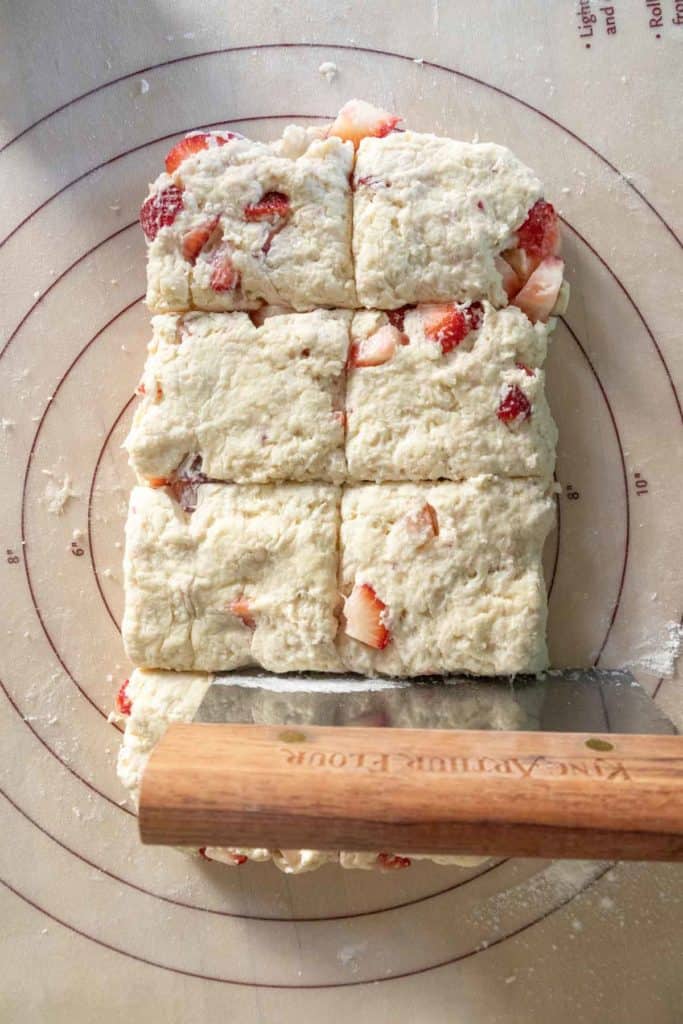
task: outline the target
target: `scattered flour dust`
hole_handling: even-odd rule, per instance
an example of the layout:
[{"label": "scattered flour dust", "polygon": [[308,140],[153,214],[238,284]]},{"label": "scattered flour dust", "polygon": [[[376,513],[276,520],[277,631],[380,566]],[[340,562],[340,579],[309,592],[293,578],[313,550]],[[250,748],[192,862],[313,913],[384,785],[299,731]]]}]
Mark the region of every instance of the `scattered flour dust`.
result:
[{"label": "scattered flour dust", "polygon": [[330,61],[326,61],[321,63],[318,69],[319,73],[330,83],[338,76],[338,69],[336,64]]},{"label": "scattered flour dust", "polygon": [[631,655],[624,666],[635,670],[639,669],[657,676],[668,677],[672,676],[674,672],[676,661],[680,653],[683,639],[683,630],[680,623],[672,621],[662,625],[658,632],[635,644]]},{"label": "scattered flour dust", "polygon": [[61,474],[51,470],[43,470],[42,473],[48,478],[46,484],[43,496],[43,500],[47,507],[49,513],[59,516],[63,514],[70,500],[80,497],[79,492],[73,489],[73,482],[71,476],[67,473]]}]

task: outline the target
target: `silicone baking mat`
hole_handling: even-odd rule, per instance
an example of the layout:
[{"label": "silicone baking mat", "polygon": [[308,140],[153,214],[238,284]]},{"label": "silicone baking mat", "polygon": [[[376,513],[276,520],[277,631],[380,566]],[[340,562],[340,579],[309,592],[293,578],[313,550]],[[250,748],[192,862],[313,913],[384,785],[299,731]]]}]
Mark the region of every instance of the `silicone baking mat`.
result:
[{"label": "silicone baking mat", "polygon": [[250,4],[156,0],[123,5],[81,0],[4,0],[0,274],[2,494],[2,817],[5,837],[0,854],[3,958],[1,1021],[195,1021],[221,1014],[241,1022],[335,1019],[376,1022],[579,1022],[674,1024],[682,1019],[680,872],[675,867],[495,860],[468,870],[423,864],[385,876],[327,868],[292,880],[266,865],[231,870],[138,845],[135,820],[113,772],[120,735],[107,719],[115,690],[129,670],[120,648],[122,523],[131,476],[121,451],[147,342],[143,239],[136,220],[139,203],[173,139],[196,126],[227,125],[255,138],[272,138],[289,120],[323,124],[349,96],[360,96],[402,113],[413,128],[507,144],[538,172],[562,215],[572,302],[555,335],[548,370],[550,399],[559,427],[557,529],[546,554],[553,663],[628,666],[680,723],[683,704],[675,673],[680,617],[677,523],[681,501],[681,242],[680,238],[682,4],[675,2],[446,2]]}]

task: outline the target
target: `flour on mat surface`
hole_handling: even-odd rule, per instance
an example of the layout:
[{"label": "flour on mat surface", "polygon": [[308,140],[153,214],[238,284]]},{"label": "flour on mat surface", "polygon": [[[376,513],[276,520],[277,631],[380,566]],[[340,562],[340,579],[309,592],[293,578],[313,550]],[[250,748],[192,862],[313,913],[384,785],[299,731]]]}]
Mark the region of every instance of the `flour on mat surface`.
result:
[{"label": "flour on mat surface", "polygon": [[646,671],[655,675],[668,677],[673,675],[677,658],[680,653],[683,636],[683,630],[680,623],[671,621],[662,625],[656,633],[649,636],[634,645],[632,655],[625,661],[625,666],[632,669]]},{"label": "flour on mat surface", "polygon": [[70,500],[80,497],[80,493],[73,489],[73,480],[69,473],[62,474],[52,470],[42,470],[43,474],[48,477],[42,499],[46,505],[49,513],[57,516],[62,515]]}]

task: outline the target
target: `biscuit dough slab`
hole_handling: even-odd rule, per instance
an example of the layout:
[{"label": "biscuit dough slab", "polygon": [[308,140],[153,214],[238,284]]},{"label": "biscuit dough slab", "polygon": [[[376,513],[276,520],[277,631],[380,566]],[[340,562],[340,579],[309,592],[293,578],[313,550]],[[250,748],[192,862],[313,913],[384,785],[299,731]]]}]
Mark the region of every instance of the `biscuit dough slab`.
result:
[{"label": "biscuit dough slab", "polygon": [[[515,477],[547,477],[553,471],[557,433],[544,393],[544,363],[552,323],[533,325],[519,309],[511,306],[498,311],[485,301],[480,327],[471,331],[457,347],[444,354],[440,345],[425,335],[423,315],[419,307],[405,312],[403,329],[409,343],[398,345],[391,359],[377,366],[354,366],[349,371],[346,394],[347,430],[346,452],[350,479],[371,481],[457,479],[484,473]],[[496,413],[508,389],[518,387],[531,405],[529,418],[504,423]],[[355,313],[352,325],[352,342],[361,342],[387,323],[386,314],[374,310]]]},{"label": "biscuit dough slab", "polygon": [[493,258],[512,244],[514,232],[524,221],[531,206],[541,195],[541,185],[536,176],[505,147],[489,143],[473,144],[410,131],[392,133],[383,138],[364,138],[359,146],[354,173],[354,222],[353,245],[359,304],[368,308],[393,309],[407,303],[487,299],[496,305],[506,305],[507,298]]},{"label": "biscuit dough slab", "polygon": [[343,409],[344,369],[348,351],[351,312],[318,310],[310,313],[270,316],[257,328],[246,313],[196,313],[159,315],[153,318],[153,335],[140,389],[143,393],[126,444],[137,478],[169,478],[189,454],[201,456],[201,472],[212,479],[239,482],[303,481],[310,480],[341,482],[345,476]]},{"label": "biscuit dough slab", "polygon": [[[355,586],[369,585],[385,607],[380,617],[390,636],[385,649],[376,649],[346,635],[343,620],[338,639],[341,658],[348,669],[367,675],[378,673],[396,676],[465,672],[484,676],[541,671],[547,664],[545,633],[547,606],[541,559],[543,544],[553,521],[553,504],[548,483],[481,476],[458,483],[359,485],[346,488],[342,501],[341,552],[341,589],[346,598]],[[428,503],[436,517],[436,535],[421,512]]]},{"label": "biscuit dough slab", "polygon": [[184,512],[166,489],[137,487],[132,492],[127,523],[124,563],[125,601],[123,636],[128,656],[137,666],[182,670],[221,671],[247,665],[260,665],[272,671],[334,670],[340,666],[334,645],[339,601],[337,587],[339,488],[325,484],[237,485],[206,484],[199,487],[195,512]]},{"label": "biscuit dough slab", "polygon": [[[163,173],[151,184],[149,195],[162,205],[170,195],[174,206],[183,202],[170,224],[164,224],[148,242],[147,303],[152,312],[250,309],[265,303],[284,304],[303,311],[319,306],[353,307],[356,303],[351,247],[352,202],[350,180],[354,146],[337,138],[322,139],[317,132],[291,127],[279,142],[271,145],[236,137],[221,145],[213,145],[186,158],[172,174]],[[245,212],[273,193],[284,196],[289,205],[285,216],[271,215],[250,219]],[[190,232],[210,226],[215,219],[215,226],[194,260],[184,255],[184,245]],[[212,283],[213,271],[225,252],[240,282],[227,288],[225,277],[218,290]]]}]

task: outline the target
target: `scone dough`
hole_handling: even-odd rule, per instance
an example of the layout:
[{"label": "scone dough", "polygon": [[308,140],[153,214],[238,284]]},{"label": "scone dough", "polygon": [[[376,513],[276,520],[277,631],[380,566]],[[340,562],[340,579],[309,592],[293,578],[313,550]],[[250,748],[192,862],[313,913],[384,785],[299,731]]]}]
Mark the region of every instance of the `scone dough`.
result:
[{"label": "scone dough", "polygon": [[[546,477],[553,473],[557,433],[544,393],[543,365],[552,324],[532,324],[516,306],[497,310],[485,301],[480,327],[468,334],[456,348],[444,354],[439,344],[425,336],[423,317],[419,308],[406,311],[403,330],[409,343],[398,345],[391,359],[379,365],[351,367],[347,382],[347,455],[349,479],[361,481],[459,479],[488,472],[513,477]],[[496,413],[507,391],[516,385],[532,405],[528,419],[504,423]],[[352,341],[361,342],[387,323],[386,313],[363,311],[353,315]]]},{"label": "scone dough", "polygon": [[305,481],[341,482],[345,478],[343,388],[351,312],[319,310],[308,313],[270,316],[257,328],[246,313],[159,315],[153,318],[153,335],[141,385],[142,394],[126,444],[131,463],[140,480],[170,477],[188,455],[201,455],[201,473],[212,479],[238,482]]},{"label": "scone dough", "polygon": [[238,485],[205,485],[199,486],[196,512],[186,514],[166,490],[138,486],[132,492],[127,523],[124,568],[126,599],[122,633],[129,658],[138,666],[182,670],[225,670],[255,664],[275,672],[338,669],[334,641],[338,623],[337,556],[339,488],[326,484]]},{"label": "scone dough", "polygon": [[[352,307],[356,304],[351,247],[352,199],[350,181],[354,147],[336,138],[320,139],[315,132],[295,131],[277,144],[270,145],[237,137],[220,146],[209,147],[184,160],[173,174],[162,173],[150,187],[150,195],[160,196],[174,186],[182,191],[182,207],[171,224],[162,227],[148,246],[147,302],[151,312],[250,309],[265,303],[283,304],[302,311],[319,306]],[[250,222],[244,212],[270,193],[281,193],[289,200],[290,210],[284,221],[266,218]],[[236,287],[218,292],[210,284],[218,247],[226,245],[241,283]],[[216,229],[193,263],[183,257],[183,242],[189,232],[208,223],[218,217]]]},{"label": "scone dough", "polygon": [[368,308],[393,309],[407,303],[449,301],[465,302],[485,298],[499,307],[508,302],[493,258],[511,244],[513,233],[524,221],[531,206],[541,195],[541,184],[534,174],[506,148],[492,143],[474,144],[409,131],[392,133],[384,138],[364,138],[359,146],[354,173],[354,222],[353,245],[359,304]]},{"label": "scone dough", "polygon": [[[342,625],[337,642],[342,660],[349,670],[368,675],[378,673],[396,676],[466,672],[483,676],[538,672],[547,665],[545,634],[547,606],[541,559],[543,543],[553,521],[553,504],[546,482],[480,476],[459,483],[360,485],[345,489],[342,501],[341,552],[341,590],[347,597],[355,586],[369,585],[385,607],[381,617],[391,639],[383,649],[375,649],[346,635]],[[439,533],[422,529],[421,511],[427,503],[435,514]]]}]

